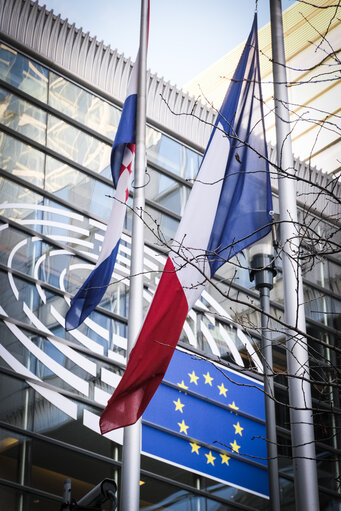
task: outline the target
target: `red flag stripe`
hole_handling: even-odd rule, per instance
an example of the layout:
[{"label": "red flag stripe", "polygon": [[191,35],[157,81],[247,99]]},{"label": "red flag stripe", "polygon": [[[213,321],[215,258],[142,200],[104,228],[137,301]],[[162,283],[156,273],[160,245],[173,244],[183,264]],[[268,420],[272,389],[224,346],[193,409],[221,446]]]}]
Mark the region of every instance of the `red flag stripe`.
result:
[{"label": "red flag stripe", "polygon": [[158,287],[135,346],[131,353],[126,370],[117,388],[108,403],[100,419],[100,426],[102,434],[115,429],[135,423],[143,413],[162,380],[171,359],[181,333],[188,311],[188,304],[182,287],[177,277],[172,261],[168,258]]}]

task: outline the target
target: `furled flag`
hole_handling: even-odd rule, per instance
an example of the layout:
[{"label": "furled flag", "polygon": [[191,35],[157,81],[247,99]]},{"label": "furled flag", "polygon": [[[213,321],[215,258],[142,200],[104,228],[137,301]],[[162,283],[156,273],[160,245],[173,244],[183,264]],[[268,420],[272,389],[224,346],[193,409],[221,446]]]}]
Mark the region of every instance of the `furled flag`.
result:
[{"label": "furled flag", "polygon": [[[65,329],[68,331],[76,328],[84,321],[100,302],[110,282],[116,259],[123,228],[131,178],[134,162],[135,153],[136,125],[137,90],[139,51],[133,67],[118,128],[112,148],[110,163],[113,181],[116,191],[108,224],[100,254],[94,269],[72,300],[65,321]],[[148,31],[149,29],[149,18],[148,20]]]},{"label": "furled flag", "polygon": [[102,433],[135,423],[144,411],[163,378],[179,338],[187,314],[200,296],[205,284],[226,261],[270,232],[272,221],[272,206],[271,187],[264,128],[257,37],[257,19],[255,14],[253,26],[219,113],[195,182],[174,240],[159,284],[134,348],[130,355],[125,373],[101,416],[100,425]]}]

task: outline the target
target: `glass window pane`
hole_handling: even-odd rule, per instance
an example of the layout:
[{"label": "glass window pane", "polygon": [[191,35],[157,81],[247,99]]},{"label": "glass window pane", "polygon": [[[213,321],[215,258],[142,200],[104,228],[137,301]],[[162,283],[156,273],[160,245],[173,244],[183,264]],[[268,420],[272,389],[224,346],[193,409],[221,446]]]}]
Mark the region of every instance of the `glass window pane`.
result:
[{"label": "glass window pane", "polygon": [[[145,241],[159,246],[163,246],[164,242],[167,242],[174,237],[179,223],[179,221],[171,217],[148,206],[146,206],[144,219],[146,227],[145,228]],[[132,212],[127,209],[127,229],[131,230],[132,220]]]},{"label": "glass window pane", "polygon": [[49,98],[49,104],[53,107],[90,128],[109,138],[113,139],[116,133],[117,128],[121,113],[119,109],[113,106],[69,81],[50,71]]},{"label": "glass window pane", "polygon": [[340,325],[341,309],[341,301],[325,295],[324,293],[309,286],[304,286],[305,312],[307,317],[319,322],[323,325],[329,326],[333,328],[338,329]]},{"label": "glass window pane", "polygon": [[163,168],[170,171],[183,178],[188,179],[194,179],[198,171],[202,156],[163,134],[151,128],[147,128],[147,135],[146,142],[148,159],[152,162],[157,164]]},{"label": "glass window pane", "polygon": [[64,481],[67,477],[72,479],[72,497],[78,500],[105,478],[112,478],[115,470],[114,466],[60,447],[32,439],[32,454],[31,485],[36,488],[52,493],[56,495],[61,495]]},{"label": "glass window pane", "polygon": [[43,187],[44,181],[44,154],[30,146],[0,131],[0,167],[5,170],[20,178],[30,182],[35,185]]},{"label": "glass window pane", "polygon": [[43,199],[41,195],[4,178],[0,179],[0,214],[6,217],[16,219],[24,218],[38,213],[36,209],[36,213],[32,213],[33,207],[26,208],[25,204],[38,205],[42,203]]},{"label": "glass window pane", "polygon": [[46,103],[47,95],[48,70],[32,61],[21,55],[15,50],[2,43],[0,45],[0,74],[1,78],[13,86]]},{"label": "glass window pane", "polygon": [[184,210],[185,205],[190,192],[190,188],[183,185],[171,178],[151,168],[148,167],[146,179],[147,184],[145,188],[146,198],[151,200],[179,215],[182,215]]},{"label": "glass window pane", "polygon": [[65,122],[49,114],[48,119],[47,142],[48,147],[72,161],[108,177],[110,177],[110,159],[111,147],[107,144],[101,142],[95,138],[69,125]]},{"label": "glass window pane", "polygon": [[[25,394],[28,387],[26,382],[0,373],[0,395],[1,399],[0,416],[0,420],[25,429],[25,419],[24,415],[21,411],[24,409],[26,396]],[[14,450],[18,447],[18,439],[21,437],[11,431],[1,430],[1,444],[2,446],[1,455],[11,452],[11,458],[13,461],[9,464],[13,467],[16,466],[17,451]],[[15,481],[17,476],[10,468],[9,472],[14,475],[6,478],[10,478]],[[8,367],[1,357],[0,360],[1,365]],[[0,471],[3,466],[0,462]]]},{"label": "glass window pane", "polygon": [[24,100],[19,98],[13,94],[0,87],[1,120],[4,125],[28,137],[41,144],[45,144],[46,126],[46,113],[42,110],[36,107]]},{"label": "glass window pane", "polygon": [[0,501],[4,509],[16,509],[15,505],[16,507],[19,498],[18,493],[16,489],[4,486],[0,486]]},{"label": "glass window pane", "polygon": [[111,198],[114,194],[113,187],[107,185],[51,157],[46,156],[46,179],[45,186],[46,190],[63,199],[70,203],[79,205],[79,208],[90,213],[97,215],[105,220],[109,219],[113,199]]},{"label": "glass window pane", "polygon": [[325,285],[329,284],[329,288],[336,294],[341,295],[341,264],[337,264],[333,262],[329,261],[328,262],[328,273],[327,277],[325,281]]}]

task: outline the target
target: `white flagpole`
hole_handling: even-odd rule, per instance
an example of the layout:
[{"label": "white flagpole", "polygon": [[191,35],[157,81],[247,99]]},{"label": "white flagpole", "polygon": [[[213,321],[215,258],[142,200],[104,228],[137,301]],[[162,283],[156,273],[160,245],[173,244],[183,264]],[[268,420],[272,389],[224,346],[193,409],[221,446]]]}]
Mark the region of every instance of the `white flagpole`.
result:
[{"label": "white flagpole", "polygon": [[319,505],[315,445],[313,421],[311,391],[309,379],[309,365],[307,339],[303,336],[297,334],[289,328],[297,325],[299,330],[305,332],[305,323],[303,289],[302,278],[299,261],[299,242],[297,228],[296,183],[292,176],[293,172],[293,159],[291,141],[284,45],[282,14],[281,0],[270,0],[272,47],[274,90],[276,122],[277,152],[277,160],[278,166],[288,173],[287,177],[279,175],[280,236],[282,245],[285,318],[288,325],[287,338],[287,355],[290,413],[296,505],[296,509],[302,511],[319,511]]},{"label": "white flagpole", "polygon": [[[148,0],[141,0],[140,39],[138,73],[136,132],[136,143],[135,166],[133,185],[134,190],[133,209],[132,243],[129,306],[128,329],[128,341],[127,358],[135,344],[143,319],[143,305],[142,301],[143,289],[144,227],[142,220],[145,202],[144,193],[144,186],[146,155],[145,141],[146,135],[146,74],[148,18]],[[141,440],[141,419],[135,424],[125,428],[124,433],[121,480],[120,507],[121,511],[138,511],[140,496],[140,462]]]}]

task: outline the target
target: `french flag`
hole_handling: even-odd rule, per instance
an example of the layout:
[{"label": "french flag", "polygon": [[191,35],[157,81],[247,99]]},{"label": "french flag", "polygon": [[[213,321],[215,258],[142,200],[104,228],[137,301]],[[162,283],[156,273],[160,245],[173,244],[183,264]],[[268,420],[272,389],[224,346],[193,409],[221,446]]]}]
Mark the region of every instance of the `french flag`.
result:
[{"label": "french flag", "polygon": [[118,128],[112,148],[110,164],[114,186],[116,190],[111,212],[101,250],[98,260],[94,269],[72,300],[65,321],[65,329],[68,331],[76,328],[84,321],[100,302],[110,282],[116,259],[123,228],[126,210],[126,203],[128,199],[135,154],[136,126],[137,86],[139,53],[133,67],[123,108]]},{"label": "french flag", "polygon": [[135,423],[143,413],[163,378],[181,333],[187,314],[200,296],[208,281],[223,264],[235,255],[270,232],[272,225],[272,204],[271,187],[264,127],[257,38],[257,20],[256,15],[250,34],[217,118],[197,177],[187,203],[185,211],[174,240],[161,278],[135,346],[130,355],[126,370],[119,384],[101,416],[100,425],[102,433]]}]

